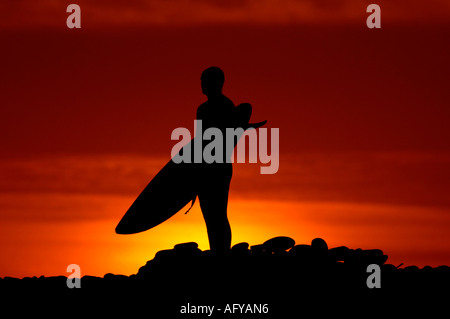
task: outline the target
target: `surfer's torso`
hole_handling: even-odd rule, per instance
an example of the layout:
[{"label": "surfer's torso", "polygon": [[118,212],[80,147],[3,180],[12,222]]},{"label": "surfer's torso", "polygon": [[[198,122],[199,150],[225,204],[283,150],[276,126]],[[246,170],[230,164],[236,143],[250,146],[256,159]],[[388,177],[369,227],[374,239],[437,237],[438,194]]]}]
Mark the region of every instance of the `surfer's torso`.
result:
[{"label": "surfer's torso", "polygon": [[202,120],[203,130],[213,127],[219,128],[225,136],[225,129],[228,127],[233,127],[235,121],[234,114],[235,106],[233,102],[228,98],[222,94],[215,96],[210,98],[205,102],[198,107],[197,112],[197,120]]},{"label": "surfer's torso", "polygon": [[[202,132],[196,132],[196,136],[203,136],[204,131],[210,128],[218,128],[222,132],[224,149],[223,150],[224,158],[223,163],[214,163],[209,166],[216,166],[217,164],[227,165],[231,166],[231,163],[224,163],[227,161],[226,156],[226,128],[233,128],[236,122],[235,115],[235,105],[231,100],[222,94],[210,98],[198,107],[197,112],[197,120],[202,120]],[[206,144],[203,141],[203,148]]]}]

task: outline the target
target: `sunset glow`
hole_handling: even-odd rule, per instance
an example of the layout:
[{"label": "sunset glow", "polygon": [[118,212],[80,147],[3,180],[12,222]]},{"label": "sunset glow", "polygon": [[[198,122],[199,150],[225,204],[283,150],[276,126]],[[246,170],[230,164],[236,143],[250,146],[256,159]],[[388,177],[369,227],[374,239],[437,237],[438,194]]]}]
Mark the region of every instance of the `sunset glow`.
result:
[{"label": "sunset glow", "polygon": [[[115,226],[140,190],[163,163],[162,159],[116,156],[102,157],[62,157],[52,160],[14,161],[15,171],[29,173],[21,178],[41,186],[20,192],[5,192],[0,197],[0,204],[2,208],[2,222],[0,228],[2,253],[9,258],[2,261],[2,273],[17,277],[32,276],[37,273],[52,275],[65,274],[65,266],[71,263],[78,263],[86,274],[103,276],[106,272],[133,274],[159,250],[172,248],[176,243],[194,241],[204,250],[209,248],[204,222],[198,204],[186,215],[181,212],[163,224],[149,231],[134,235],[117,235],[114,231]],[[319,177],[297,172],[310,186],[306,187],[300,183],[293,183],[287,175],[277,176],[288,185],[273,186],[278,192],[266,184],[265,191],[252,190],[252,180],[259,180],[264,184],[264,175],[259,175],[259,168],[254,164],[236,164],[229,206],[229,216],[233,232],[233,244],[246,241],[253,245],[279,235],[289,236],[296,239],[297,243],[308,243],[315,237],[326,238],[330,247],[345,246],[367,249],[382,248],[390,257],[389,262],[396,264],[402,263],[435,266],[449,263],[448,229],[450,221],[446,208],[420,205],[377,203],[375,196],[372,202],[338,201],[337,197],[345,198],[345,193],[358,186],[354,175],[351,179],[355,185],[329,196],[333,201],[319,200],[323,192],[327,193],[330,185]],[[99,180],[94,193],[82,193],[94,180]],[[111,183],[123,185],[122,194],[115,194]],[[324,164],[316,163],[318,171],[326,171]],[[312,180],[320,185],[313,186]],[[337,166],[329,161],[329,166]],[[306,160],[301,166],[308,165]],[[289,170],[285,161],[285,170]]]},{"label": "sunset glow", "polygon": [[78,1],[82,9],[82,29],[69,31],[65,24],[67,4],[52,0],[39,7],[32,1],[0,3],[0,30],[2,69],[0,81],[0,277],[66,275],[67,264],[79,263],[83,275],[134,274],[158,251],[182,242],[196,241],[202,250],[209,249],[206,228],[197,202],[187,215],[182,211],[154,229],[135,235],[116,235],[113,229],[139,193],[169,159],[174,142],[169,138],[173,129],[184,126],[192,131],[197,107],[206,100],[200,90],[200,74],[207,66],[218,65],[225,71],[224,93],[236,104],[249,101],[253,106],[252,121],[268,120],[267,128],[280,128],[279,172],[272,175],[259,175],[260,164],[234,164],[228,208],[234,243],[259,244],[274,236],[291,236],[299,244],[309,244],[313,238],[321,237],[332,247],[344,245],[350,248],[381,249],[389,256],[388,263],[423,266],[450,265],[450,126],[449,54],[450,8],[446,1],[433,0],[426,7],[418,1],[380,3],[383,9],[383,29],[367,30],[365,5],[348,0],[334,7],[332,1],[287,1],[285,6],[274,5],[278,1],[209,2],[173,1],[161,4],[149,0],[130,5],[117,1]]}]

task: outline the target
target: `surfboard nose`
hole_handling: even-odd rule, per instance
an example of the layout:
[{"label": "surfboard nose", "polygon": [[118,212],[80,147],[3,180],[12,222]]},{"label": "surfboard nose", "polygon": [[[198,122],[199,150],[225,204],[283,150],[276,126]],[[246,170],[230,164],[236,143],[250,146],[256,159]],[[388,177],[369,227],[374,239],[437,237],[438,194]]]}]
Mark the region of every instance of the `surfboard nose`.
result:
[{"label": "surfboard nose", "polygon": [[123,234],[122,230],[121,232],[121,227],[119,225],[121,224],[118,224],[115,229],[115,233],[118,234]]},{"label": "surfboard nose", "polygon": [[130,232],[127,232],[127,230],[124,224],[124,223],[121,222],[123,221],[119,222],[115,229],[116,234],[130,234]]},{"label": "surfboard nose", "polygon": [[134,234],[147,230],[147,228],[146,228],[139,223],[133,224],[135,223],[130,223],[130,221],[124,216],[120,222],[118,224],[115,229],[116,234],[126,235],[130,234]]}]

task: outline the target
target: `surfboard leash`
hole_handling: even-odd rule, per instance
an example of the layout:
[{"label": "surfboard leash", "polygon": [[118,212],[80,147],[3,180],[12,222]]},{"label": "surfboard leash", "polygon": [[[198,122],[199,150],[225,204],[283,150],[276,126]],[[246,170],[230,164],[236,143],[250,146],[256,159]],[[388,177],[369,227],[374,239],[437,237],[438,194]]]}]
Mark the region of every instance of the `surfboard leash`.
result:
[{"label": "surfboard leash", "polygon": [[190,211],[194,204],[196,200],[197,197],[196,194],[192,200],[191,205],[187,211],[184,213],[186,214]]}]

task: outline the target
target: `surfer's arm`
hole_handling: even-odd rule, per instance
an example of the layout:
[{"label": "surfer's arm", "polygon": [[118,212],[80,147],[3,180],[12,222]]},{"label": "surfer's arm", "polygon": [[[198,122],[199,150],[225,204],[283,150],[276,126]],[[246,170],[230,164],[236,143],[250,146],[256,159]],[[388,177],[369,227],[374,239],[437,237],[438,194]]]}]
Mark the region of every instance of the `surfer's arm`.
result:
[{"label": "surfer's arm", "polygon": [[244,130],[252,129],[256,129],[266,124],[267,122],[267,120],[265,120],[260,122],[254,123],[250,123],[246,124],[243,128],[244,128]]}]

